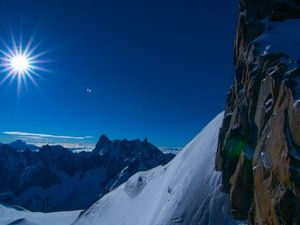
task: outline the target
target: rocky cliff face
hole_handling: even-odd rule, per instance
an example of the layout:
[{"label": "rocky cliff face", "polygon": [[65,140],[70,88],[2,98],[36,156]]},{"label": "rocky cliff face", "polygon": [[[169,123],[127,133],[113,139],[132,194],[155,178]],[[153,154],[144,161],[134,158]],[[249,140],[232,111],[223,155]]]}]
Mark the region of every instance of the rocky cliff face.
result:
[{"label": "rocky cliff face", "polygon": [[241,0],[238,27],[235,42],[235,79],[228,94],[225,117],[219,138],[218,152],[216,159],[216,168],[223,173],[223,191],[230,193],[233,214],[235,218],[243,220],[248,219],[250,224],[278,225],[282,224],[293,225],[300,224],[300,103],[299,98],[300,90],[299,86],[300,76],[300,0]]}]

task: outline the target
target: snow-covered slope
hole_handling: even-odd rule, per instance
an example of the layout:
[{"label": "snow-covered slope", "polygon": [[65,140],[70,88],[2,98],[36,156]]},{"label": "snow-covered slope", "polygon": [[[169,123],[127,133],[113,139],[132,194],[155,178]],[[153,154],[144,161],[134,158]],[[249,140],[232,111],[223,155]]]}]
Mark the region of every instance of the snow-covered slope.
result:
[{"label": "snow-covered slope", "polygon": [[218,225],[233,224],[230,215],[230,208],[228,196],[220,191],[221,179],[221,174],[214,170],[215,155],[217,146],[217,141],[220,127],[222,123],[223,113],[221,113],[211,122],[205,127],[203,131],[182,150],[169,164],[144,172],[137,173],[121,186],[103,197],[80,216],[74,223],[77,225],[168,225],[172,224],[191,225]]},{"label": "snow-covered slope", "polygon": [[81,211],[80,210],[74,211],[63,212],[47,213],[33,212],[27,211],[21,208],[14,208],[6,206],[4,206],[0,204],[0,224],[3,225],[13,225],[11,224],[18,225],[69,225],[77,218]]}]

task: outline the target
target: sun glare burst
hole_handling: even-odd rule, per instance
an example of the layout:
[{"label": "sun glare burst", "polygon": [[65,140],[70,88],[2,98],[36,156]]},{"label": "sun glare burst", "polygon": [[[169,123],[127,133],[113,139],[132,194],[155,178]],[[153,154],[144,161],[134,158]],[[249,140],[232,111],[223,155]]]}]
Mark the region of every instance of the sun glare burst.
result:
[{"label": "sun glare burst", "polygon": [[20,74],[25,73],[27,72],[30,67],[30,61],[28,57],[24,55],[17,55],[10,59],[10,65],[11,69]]},{"label": "sun glare burst", "polygon": [[1,61],[0,66],[2,67],[1,74],[4,74],[2,79],[0,82],[0,86],[7,81],[9,81],[9,84],[13,83],[16,79],[19,93],[23,83],[27,87],[27,80],[30,80],[33,84],[37,86],[36,80],[35,79],[41,76],[39,72],[44,71],[48,71],[40,65],[48,61],[40,59],[47,51],[36,53],[37,50],[40,44],[33,45],[33,38],[30,38],[27,44],[23,46],[21,37],[18,44],[12,34],[11,36],[11,47],[3,41],[3,43],[6,49],[0,51],[2,55],[0,58]]}]

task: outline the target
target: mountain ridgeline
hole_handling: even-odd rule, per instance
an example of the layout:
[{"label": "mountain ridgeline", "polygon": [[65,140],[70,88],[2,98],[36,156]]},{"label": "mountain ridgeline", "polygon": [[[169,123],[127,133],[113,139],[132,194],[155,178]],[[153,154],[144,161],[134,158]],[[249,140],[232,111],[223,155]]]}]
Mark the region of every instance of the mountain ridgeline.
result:
[{"label": "mountain ridgeline", "polygon": [[85,152],[75,153],[61,146],[44,146],[35,151],[29,148],[23,149],[23,146],[28,146],[19,141],[9,145],[0,145],[0,202],[12,205],[18,205],[33,211],[40,211],[47,212],[69,210],[85,209],[106,193],[120,185],[136,172],[150,169],[159,165],[167,164],[174,156],[173,154],[164,154],[157,148],[145,139],[144,141],[138,140],[110,140],[102,134],[95,148],[92,152]]},{"label": "mountain ridgeline", "polygon": [[300,95],[299,83],[300,79],[300,0],[241,0],[239,19],[235,43],[235,78],[228,95],[223,125],[220,131],[216,165],[217,170],[222,171],[223,183],[223,191],[230,193],[233,217],[242,221],[248,219],[249,224],[270,225],[284,224],[289,225],[300,225],[300,103],[299,99]]}]

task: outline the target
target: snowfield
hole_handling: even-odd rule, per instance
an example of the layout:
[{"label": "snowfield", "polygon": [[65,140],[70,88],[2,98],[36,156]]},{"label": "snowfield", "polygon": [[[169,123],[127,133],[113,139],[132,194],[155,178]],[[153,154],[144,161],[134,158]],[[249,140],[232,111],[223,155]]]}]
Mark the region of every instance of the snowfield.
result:
[{"label": "snowfield", "polygon": [[125,183],[118,188],[104,196],[81,215],[72,225],[169,225],[173,224],[190,225],[218,225],[235,224],[230,215],[230,204],[228,195],[221,192],[221,173],[215,171],[214,166],[219,130],[222,124],[223,116],[222,112],[202,130],[170,163],[165,166],[160,166],[146,172],[141,172],[134,175]]},{"label": "snowfield", "polygon": [[63,212],[45,213],[35,212],[31,212],[21,208],[16,208],[5,206],[4,206],[0,204],[0,224],[3,225],[58,225],[70,225],[79,215],[81,211],[82,210]]}]

